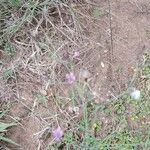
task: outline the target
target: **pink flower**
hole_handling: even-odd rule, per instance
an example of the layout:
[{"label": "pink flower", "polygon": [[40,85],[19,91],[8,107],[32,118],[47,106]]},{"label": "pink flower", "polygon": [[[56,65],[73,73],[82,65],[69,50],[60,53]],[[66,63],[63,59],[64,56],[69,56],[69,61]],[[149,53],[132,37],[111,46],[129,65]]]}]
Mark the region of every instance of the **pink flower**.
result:
[{"label": "pink flower", "polygon": [[75,73],[70,72],[72,73],[66,74],[66,79],[69,84],[73,84],[75,82],[76,78],[74,74]]},{"label": "pink flower", "polygon": [[61,127],[57,127],[52,133],[54,140],[58,142],[59,141],[60,141],[63,135],[63,129],[62,131]]},{"label": "pink flower", "polygon": [[74,58],[78,58],[80,54],[79,51],[75,51],[73,57]]}]

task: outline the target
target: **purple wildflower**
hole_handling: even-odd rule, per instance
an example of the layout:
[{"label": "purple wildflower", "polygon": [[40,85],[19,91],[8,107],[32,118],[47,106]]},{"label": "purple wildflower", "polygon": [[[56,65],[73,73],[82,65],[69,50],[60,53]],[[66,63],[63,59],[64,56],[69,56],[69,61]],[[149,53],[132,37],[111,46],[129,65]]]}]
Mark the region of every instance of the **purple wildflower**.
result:
[{"label": "purple wildflower", "polygon": [[58,142],[59,141],[60,141],[63,135],[63,129],[62,131],[61,127],[57,127],[52,133],[54,140]]},{"label": "purple wildflower", "polygon": [[75,73],[70,72],[72,73],[66,74],[66,79],[69,84],[73,84],[75,82],[76,78],[74,74]]},{"label": "purple wildflower", "polygon": [[75,51],[73,57],[74,58],[78,58],[80,54],[79,51]]}]

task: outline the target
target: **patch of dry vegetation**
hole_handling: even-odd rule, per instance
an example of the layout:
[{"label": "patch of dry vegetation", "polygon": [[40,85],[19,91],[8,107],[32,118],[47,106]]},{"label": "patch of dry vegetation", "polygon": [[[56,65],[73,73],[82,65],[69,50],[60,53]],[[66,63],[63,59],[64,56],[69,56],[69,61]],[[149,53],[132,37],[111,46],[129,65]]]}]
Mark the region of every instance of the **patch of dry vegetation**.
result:
[{"label": "patch of dry vegetation", "polygon": [[[149,5],[146,1],[134,2],[91,1],[87,0],[83,1],[47,0],[28,0],[24,1],[18,0],[2,0],[0,3],[0,35],[0,95],[1,113],[5,112],[0,120],[7,122],[14,122],[18,124],[5,134],[20,145],[18,149],[32,150],[36,149],[40,150],[65,149],[112,149],[116,150],[121,147],[125,149],[140,149],[149,147],[149,138],[150,134],[145,132],[149,131],[148,123],[149,116],[150,111],[148,97],[149,99],[149,78],[139,75],[138,65],[145,49],[149,50],[150,46],[147,44],[149,40],[146,36],[148,25],[148,19],[149,14],[144,11],[149,12]],[[128,87],[135,86],[142,92],[142,96],[135,101],[129,96]],[[2,143],[2,148],[10,147],[11,150],[14,146]],[[144,87],[138,86],[145,81],[147,84],[142,84]],[[149,76],[149,71],[146,67],[146,71]],[[150,59],[146,55],[145,60]],[[138,15],[134,19],[131,17]],[[9,107],[5,104],[10,103]],[[145,93],[144,88],[148,90]],[[138,13],[134,10],[141,11]],[[142,17],[143,21],[140,21]]]}]

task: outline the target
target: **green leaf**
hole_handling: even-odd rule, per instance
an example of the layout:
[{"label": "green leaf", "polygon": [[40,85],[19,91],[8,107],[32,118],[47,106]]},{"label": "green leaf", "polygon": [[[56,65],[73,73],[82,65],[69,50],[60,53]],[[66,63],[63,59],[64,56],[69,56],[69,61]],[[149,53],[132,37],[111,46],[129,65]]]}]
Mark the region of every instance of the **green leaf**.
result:
[{"label": "green leaf", "polygon": [[5,115],[6,111],[0,111],[0,118],[1,118]]},{"label": "green leaf", "polygon": [[15,7],[19,7],[21,4],[21,0],[9,0],[9,2],[11,5],[11,6]]},{"label": "green leaf", "polygon": [[0,122],[0,132],[3,132],[8,128],[12,126],[17,125],[13,123],[8,123],[10,124]]},{"label": "green leaf", "polygon": [[40,94],[37,94],[36,96],[38,103],[42,103],[40,104],[45,103],[48,101],[47,97]]},{"label": "green leaf", "polygon": [[3,73],[4,77],[8,79],[13,78],[15,79],[14,72],[14,70],[12,69],[5,69]]},{"label": "green leaf", "polygon": [[146,30],[146,35],[149,39],[150,37],[150,30]]},{"label": "green leaf", "polygon": [[16,143],[10,139],[2,136],[0,136],[0,141],[2,141],[12,144],[19,146],[20,145]]},{"label": "green leaf", "polygon": [[8,112],[10,108],[10,104],[8,102],[7,104],[2,106],[2,111],[0,111],[0,118],[1,118]]},{"label": "green leaf", "polygon": [[6,42],[4,48],[4,52],[9,56],[13,56],[15,52],[15,49],[11,42],[7,41]]},{"label": "green leaf", "polygon": [[99,19],[103,14],[103,13],[99,8],[95,8],[93,11],[93,14],[94,18]]}]

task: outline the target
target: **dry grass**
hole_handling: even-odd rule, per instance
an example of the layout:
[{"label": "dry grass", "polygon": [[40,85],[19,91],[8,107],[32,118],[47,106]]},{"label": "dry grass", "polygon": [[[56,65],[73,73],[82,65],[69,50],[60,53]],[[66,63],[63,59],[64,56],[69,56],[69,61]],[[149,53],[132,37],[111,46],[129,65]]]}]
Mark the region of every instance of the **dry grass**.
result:
[{"label": "dry grass", "polygon": [[[9,102],[11,106],[4,116],[0,120],[11,121],[18,123],[18,126],[11,129],[6,135],[20,145],[19,149],[43,149],[112,149],[117,150],[121,146],[122,150],[149,148],[149,133],[145,133],[149,124],[148,117],[150,111],[148,106],[149,104],[147,97],[149,97],[149,80],[146,77],[146,85],[139,74],[139,65],[143,67],[141,59],[144,50],[149,49],[149,38],[145,35],[149,28],[149,5],[148,1],[119,2],[105,1],[91,1],[87,0],[83,1],[39,0],[35,1],[29,0],[25,1],[15,0],[6,1],[0,1],[0,35],[0,95],[2,112],[7,111],[5,104]],[[139,102],[133,102],[130,97],[126,92],[130,86],[135,86],[142,91],[143,96]],[[55,142],[52,136],[52,132],[57,126],[61,126],[64,131],[64,135],[61,142]],[[75,74],[76,80],[74,84],[69,85],[66,80],[66,74],[72,72]],[[3,148],[7,147],[14,148],[12,145],[2,144]],[[141,107],[147,110],[138,112]],[[145,87],[148,92],[144,92]],[[79,56],[74,55],[78,52]],[[141,120],[144,120],[141,126]],[[134,107],[133,111],[130,107]],[[145,60],[149,59],[146,56]]]}]

